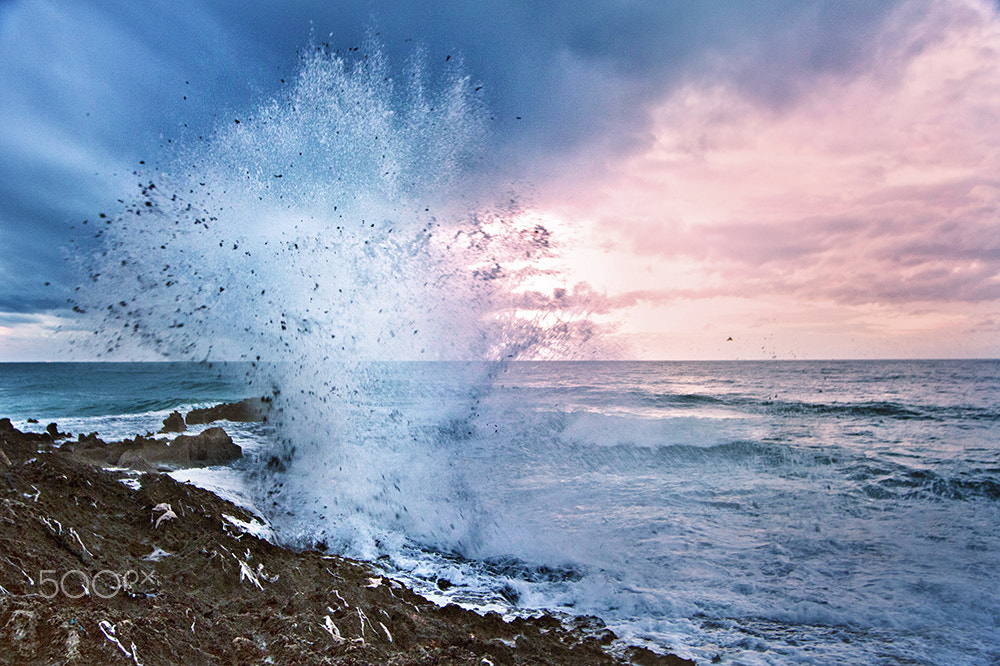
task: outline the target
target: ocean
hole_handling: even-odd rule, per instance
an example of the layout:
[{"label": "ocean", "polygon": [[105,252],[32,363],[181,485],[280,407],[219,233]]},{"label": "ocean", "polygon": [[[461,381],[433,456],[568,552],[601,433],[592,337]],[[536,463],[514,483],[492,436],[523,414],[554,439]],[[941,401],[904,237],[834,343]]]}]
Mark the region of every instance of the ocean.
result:
[{"label": "ocean", "polygon": [[[626,641],[709,663],[983,664],[1000,662],[1000,361],[919,361],[375,363],[352,369],[363,374],[345,385],[322,383],[279,391],[275,403],[285,411],[268,424],[222,424],[247,453],[234,467],[174,472],[174,477],[198,483],[247,505],[267,520],[277,541],[366,559],[435,600],[512,615],[542,611],[598,617]],[[260,382],[248,388],[244,364],[146,363],[0,364],[0,412],[21,429],[40,430],[50,421],[75,434],[97,431],[107,439],[157,431],[167,413],[261,394]]]}]

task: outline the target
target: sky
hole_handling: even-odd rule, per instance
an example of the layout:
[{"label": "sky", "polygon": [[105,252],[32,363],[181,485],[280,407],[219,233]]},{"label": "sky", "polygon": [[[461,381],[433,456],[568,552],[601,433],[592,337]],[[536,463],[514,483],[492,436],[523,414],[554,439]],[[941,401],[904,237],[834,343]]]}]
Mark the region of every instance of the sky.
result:
[{"label": "sky", "polygon": [[197,135],[270,97],[297,68],[297,52],[312,40],[349,50],[375,31],[391,61],[404,62],[419,46],[431,64],[457,58],[483,91],[490,112],[483,188],[523,191],[524,214],[559,232],[569,298],[615,323],[627,356],[650,359],[897,358],[1000,357],[1000,17],[996,3],[978,0],[659,2],[290,2],[158,1],[0,0],[0,331],[0,361],[67,359],[62,332],[76,325],[68,300],[79,278],[70,265],[72,226],[115,203],[139,160],[156,159],[167,143]]}]

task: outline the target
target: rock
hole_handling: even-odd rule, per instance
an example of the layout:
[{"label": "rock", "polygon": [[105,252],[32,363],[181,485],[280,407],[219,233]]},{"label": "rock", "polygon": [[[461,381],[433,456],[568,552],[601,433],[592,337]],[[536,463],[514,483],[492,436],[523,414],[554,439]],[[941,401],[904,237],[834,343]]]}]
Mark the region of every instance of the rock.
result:
[{"label": "rock", "polygon": [[186,429],[185,421],[182,415],[178,412],[174,410],[163,422],[163,428],[158,432],[162,433],[179,432],[184,432]]},{"label": "rock", "polygon": [[180,435],[172,441],[169,447],[171,453],[168,457],[167,462],[175,461],[190,466],[207,466],[224,464],[232,462],[242,457],[242,450],[221,427],[212,427],[197,435],[192,436]]},{"label": "rock", "polygon": [[630,647],[628,655],[631,664],[635,666],[696,666],[696,662],[682,658],[672,654],[660,655],[655,653],[644,647]]},{"label": "rock", "polygon": [[139,435],[133,440],[127,440],[107,443],[100,439],[94,432],[87,436],[79,435],[77,443],[66,442],[59,449],[65,449],[72,453],[73,457],[82,462],[93,465],[102,466],[117,466],[120,458],[125,451],[142,447],[147,440]]},{"label": "rock", "polygon": [[196,435],[180,435],[169,443],[165,440],[138,436],[134,439],[111,443],[83,453],[85,457],[103,464],[134,469],[141,471],[160,471],[179,468],[199,467],[226,464],[242,457],[242,450],[221,427],[212,427]]},{"label": "rock", "polygon": [[132,469],[142,472],[155,472],[164,471],[159,466],[151,462],[147,458],[147,452],[141,449],[129,449],[122,452],[112,464],[116,467]]},{"label": "rock", "polygon": [[14,653],[23,658],[32,656],[38,652],[37,621],[37,615],[34,611],[17,609],[13,611],[3,628],[3,633],[9,640]]},{"label": "rock", "polygon": [[2,418],[0,422],[0,448],[11,463],[21,463],[35,455],[38,450],[39,443],[52,444],[52,437],[46,433],[24,433],[13,427],[9,418]]},{"label": "rock", "polygon": [[61,439],[65,439],[71,436],[69,435],[71,434],[59,432],[57,424],[54,421],[46,426],[46,431],[50,437],[54,440]]},{"label": "rock", "polygon": [[246,663],[259,661],[262,653],[255,643],[249,639],[244,637],[235,637],[232,642],[233,652],[234,656],[242,663]]},{"label": "rock", "polygon": [[99,438],[98,433],[94,432],[85,435],[81,433],[78,436],[78,443],[84,446],[90,447],[97,446],[106,446],[105,442]]},{"label": "rock", "polygon": [[104,442],[94,433],[78,436],[77,442],[65,442],[60,449],[69,453],[74,459],[91,465],[121,467],[146,472],[168,471],[172,469],[227,464],[242,457],[242,450],[221,427],[213,427],[195,435],[179,435],[172,441],[141,435],[118,442]]},{"label": "rock", "polygon": [[79,433],[76,442],[68,441],[63,443],[60,448],[75,455],[76,459],[82,459],[85,457],[90,457],[94,459],[85,461],[94,464],[101,464],[95,456],[101,456],[108,446],[108,444],[99,438],[97,432],[86,434]]},{"label": "rock", "polygon": [[208,424],[218,420],[227,420],[233,422],[262,422],[266,421],[271,408],[271,398],[248,398],[235,403],[225,403],[202,409],[195,409],[188,413],[185,419],[187,425]]}]

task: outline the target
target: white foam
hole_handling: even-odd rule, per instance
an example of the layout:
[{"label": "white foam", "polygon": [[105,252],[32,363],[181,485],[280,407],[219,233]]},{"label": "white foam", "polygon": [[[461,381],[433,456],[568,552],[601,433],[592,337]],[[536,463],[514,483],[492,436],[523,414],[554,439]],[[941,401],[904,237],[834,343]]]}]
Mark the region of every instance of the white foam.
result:
[{"label": "white foam", "polygon": [[257,508],[254,491],[246,482],[245,473],[228,467],[209,467],[207,468],[196,468],[180,469],[169,473],[170,477],[179,482],[191,484],[209,491],[222,498],[252,513],[259,515],[259,508]]},{"label": "white foam", "polygon": [[222,518],[227,522],[241,531],[264,540],[272,542],[276,540],[275,534],[269,525],[259,520],[255,519],[248,521],[244,521],[227,514],[222,514]]}]

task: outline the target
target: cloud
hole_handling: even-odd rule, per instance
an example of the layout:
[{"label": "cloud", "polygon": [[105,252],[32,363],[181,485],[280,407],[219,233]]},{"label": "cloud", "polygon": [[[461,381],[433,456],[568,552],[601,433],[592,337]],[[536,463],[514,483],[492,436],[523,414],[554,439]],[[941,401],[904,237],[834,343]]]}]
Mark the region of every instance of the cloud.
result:
[{"label": "cloud", "polygon": [[596,276],[590,291],[567,290],[580,306],[609,312],[643,303],[766,292],[853,304],[957,299],[969,303],[996,299],[998,181],[998,45],[995,7],[975,0],[909,0],[849,4],[834,0],[631,3],[506,1],[421,3],[383,0],[287,3],[162,0],[147,3],[15,0],[0,8],[0,233],[8,250],[0,259],[0,303],[26,310],[53,308],[73,286],[71,272],[61,262],[75,225],[116,203],[131,187],[137,161],[167,160],[178,143],[192,144],[232,115],[254,108],[281,88],[298,66],[297,52],[312,37],[338,50],[363,45],[369,31],[376,30],[390,61],[401,68],[419,47],[435,73],[460,58],[484,95],[493,117],[481,182],[487,192],[526,191],[533,204],[581,224],[590,219],[606,246],[604,271],[618,283],[606,298]]},{"label": "cloud", "polygon": [[[656,110],[651,148],[627,158],[602,182],[569,189],[549,201],[552,208],[570,217],[598,219],[598,228],[618,241],[620,249],[649,261],[697,264],[700,277],[694,292],[684,285],[674,291],[693,297],[768,293],[851,304],[923,301],[989,301],[1000,299],[1000,129],[1000,23],[993,8],[977,2],[938,2],[918,16],[907,7],[892,15],[873,39],[880,59],[860,68],[814,79],[793,104],[764,104],[734,82],[696,81],[668,95]],[[651,292],[672,299],[670,288]],[[614,260],[623,265],[629,260],[619,253]]]},{"label": "cloud", "polygon": [[102,170],[110,156],[129,166],[154,152],[165,139],[192,139],[229,113],[255,107],[297,67],[296,53],[312,37],[342,51],[364,44],[367,31],[376,29],[390,59],[399,66],[422,44],[432,66],[442,66],[447,56],[462,56],[473,77],[482,83],[494,116],[494,152],[498,169],[508,178],[547,178],[571,157],[585,155],[597,169],[607,156],[631,150],[649,138],[650,109],[682,81],[710,72],[764,90],[761,71],[781,80],[808,79],[816,72],[839,71],[858,66],[869,47],[865,36],[884,19],[892,3],[874,3],[847,10],[839,3],[814,0],[777,8],[771,3],[666,3],[624,6],[611,2],[590,2],[584,12],[573,2],[406,3],[378,1],[284,3],[246,2],[236,12],[229,2],[149,2],[140,8],[130,3],[52,3],[24,0],[7,5],[0,19],[0,54],[6,64],[0,81],[7,92],[0,108],[0,141],[12,162],[52,146],[67,146]]},{"label": "cloud", "polygon": [[54,350],[62,343],[62,338],[57,342],[63,325],[69,323],[66,319],[49,314],[8,312],[3,311],[4,305],[0,303],[0,358],[7,362],[18,361],[52,360]]}]

